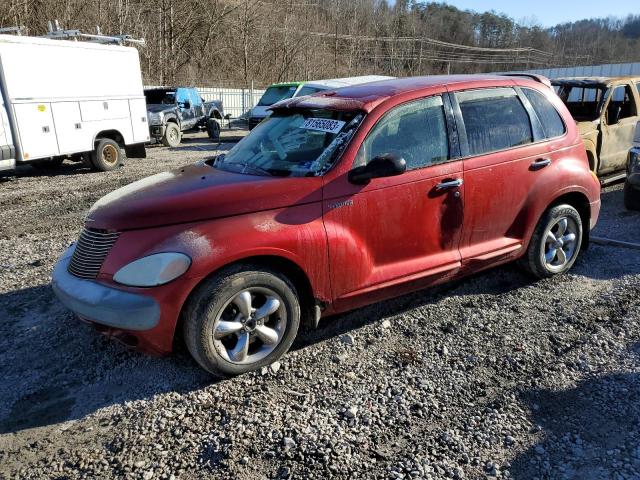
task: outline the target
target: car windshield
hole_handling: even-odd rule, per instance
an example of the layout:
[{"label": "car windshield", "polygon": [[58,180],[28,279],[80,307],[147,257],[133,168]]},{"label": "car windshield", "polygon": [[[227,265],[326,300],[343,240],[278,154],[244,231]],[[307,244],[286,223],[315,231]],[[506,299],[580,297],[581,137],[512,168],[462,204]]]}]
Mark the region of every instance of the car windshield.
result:
[{"label": "car windshield", "polygon": [[261,123],[248,135],[238,143],[225,155],[221,155],[214,160],[213,165],[219,169],[255,175],[286,176],[314,176],[321,175],[328,170],[348,143],[364,115],[357,112],[340,112],[323,109],[307,109],[303,110],[276,111]]},{"label": "car windshield", "polygon": [[558,94],[563,101],[574,118],[579,121],[584,120],[592,121],[598,118],[600,114],[601,102],[605,91],[605,87],[593,86],[586,87],[580,86],[564,85],[559,88]]},{"label": "car windshield", "polygon": [[268,88],[262,96],[258,104],[260,106],[270,106],[281,100],[287,99],[292,97],[297,89],[297,86],[293,85],[289,86],[272,86]]},{"label": "car windshield", "polygon": [[176,90],[153,89],[151,90],[146,90],[144,93],[146,100],[146,104],[174,104],[176,97]]}]

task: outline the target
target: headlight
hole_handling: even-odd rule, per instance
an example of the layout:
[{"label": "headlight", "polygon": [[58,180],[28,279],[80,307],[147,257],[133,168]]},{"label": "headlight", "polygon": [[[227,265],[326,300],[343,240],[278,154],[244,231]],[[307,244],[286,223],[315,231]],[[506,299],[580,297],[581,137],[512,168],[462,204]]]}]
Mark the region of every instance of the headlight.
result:
[{"label": "headlight", "polygon": [[150,125],[155,125],[164,123],[163,122],[163,113],[161,112],[149,112],[148,115],[148,120]]},{"label": "headlight", "polygon": [[124,285],[138,287],[151,287],[165,284],[175,279],[187,271],[191,263],[191,259],[185,254],[173,252],[167,252],[150,255],[131,262],[117,271],[113,278],[116,282]]},{"label": "headlight", "polygon": [[629,153],[629,169],[628,173],[640,173],[640,148],[632,148]]}]

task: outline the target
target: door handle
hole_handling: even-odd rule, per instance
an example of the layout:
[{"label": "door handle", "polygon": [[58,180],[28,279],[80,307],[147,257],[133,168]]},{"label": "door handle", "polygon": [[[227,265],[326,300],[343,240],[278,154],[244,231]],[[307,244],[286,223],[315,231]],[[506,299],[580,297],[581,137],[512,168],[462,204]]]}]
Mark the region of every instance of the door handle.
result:
[{"label": "door handle", "polygon": [[460,179],[455,179],[453,180],[446,180],[436,185],[436,190],[439,191],[447,189],[456,188],[462,186],[464,180]]},{"label": "door handle", "polygon": [[547,158],[540,158],[531,163],[530,167],[532,170],[536,170],[541,169],[551,164],[551,160]]}]

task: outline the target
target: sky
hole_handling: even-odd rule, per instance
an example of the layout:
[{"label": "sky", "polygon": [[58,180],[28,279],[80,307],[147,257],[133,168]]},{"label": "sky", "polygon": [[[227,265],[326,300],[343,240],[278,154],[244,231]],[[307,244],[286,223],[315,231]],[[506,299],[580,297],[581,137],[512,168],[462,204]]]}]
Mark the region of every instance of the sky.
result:
[{"label": "sky", "polygon": [[640,2],[636,0],[539,0],[532,1],[517,0],[443,0],[448,4],[452,5],[464,10],[474,10],[480,12],[494,10],[499,13],[504,13],[521,23],[522,19],[527,23],[533,23],[548,27],[561,23],[589,18],[599,18],[611,16],[623,17],[631,13],[640,14]]}]

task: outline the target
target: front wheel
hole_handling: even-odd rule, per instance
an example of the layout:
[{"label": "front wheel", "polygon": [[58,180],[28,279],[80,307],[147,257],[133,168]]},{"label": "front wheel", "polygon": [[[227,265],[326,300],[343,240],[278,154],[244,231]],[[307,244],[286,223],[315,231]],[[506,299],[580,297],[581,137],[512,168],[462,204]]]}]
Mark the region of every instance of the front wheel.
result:
[{"label": "front wheel", "polygon": [[539,278],[545,278],[566,272],[572,267],[580,250],[583,233],[583,227],[580,215],[575,208],[567,204],[563,204],[551,208],[545,212],[535,229],[525,256],[521,260],[521,265],[530,273]]},{"label": "front wheel", "polygon": [[223,377],[241,374],[271,364],[287,352],[296,336],[299,327],[301,311],[296,289],[286,277],[275,271],[246,265],[224,271],[212,277],[198,288],[187,305],[183,326],[186,345],[194,359],[206,370],[215,375]]},{"label": "front wheel", "polygon": [[624,204],[627,210],[640,210],[640,190],[635,188],[627,181],[624,186]]},{"label": "front wheel", "polygon": [[172,147],[176,147],[180,144],[181,140],[181,134],[180,129],[177,124],[173,122],[169,122],[166,127],[164,136],[162,138],[162,142],[164,146]]}]

